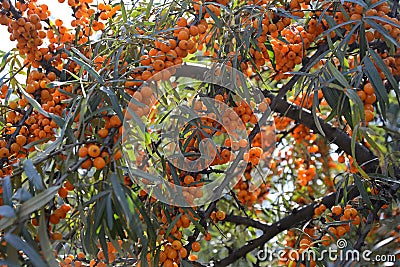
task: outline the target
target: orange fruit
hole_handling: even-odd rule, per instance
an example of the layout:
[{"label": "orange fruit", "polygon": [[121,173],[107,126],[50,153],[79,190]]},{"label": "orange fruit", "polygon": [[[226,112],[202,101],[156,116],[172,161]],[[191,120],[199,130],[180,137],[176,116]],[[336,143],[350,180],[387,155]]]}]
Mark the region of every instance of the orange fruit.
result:
[{"label": "orange fruit", "polygon": [[196,252],[200,251],[201,246],[199,242],[195,241],[196,242],[193,242],[191,246],[193,251]]},{"label": "orange fruit", "polygon": [[187,252],[186,248],[182,247],[179,251],[180,257],[182,258],[186,258],[187,256]]},{"label": "orange fruit", "polygon": [[182,248],[182,244],[181,241],[177,240],[174,240],[172,243],[172,248],[175,250],[180,250]]},{"label": "orange fruit", "polygon": [[16,138],[16,143],[20,145],[21,146],[25,145],[27,139],[26,138],[24,135],[17,135]]},{"label": "orange fruit", "polygon": [[61,240],[63,237],[61,233],[59,232],[54,232],[52,235],[53,240]]},{"label": "orange fruit", "polygon": [[58,224],[60,222],[60,218],[54,214],[51,214],[49,218],[49,222],[53,224]]},{"label": "orange fruit", "polygon": [[374,93],[374,89],[371,83],[367,83],[363,86],[365,87],[363,88],[366,94],[369,94],[367,95]]},{"label": "orange fruit", "polygon": [[336,215],[340,215],[342,212],[342,207],[339,205],[335,205],[337,206],[333,206],[331,209],[332,213]]},{"label": "orange fruit", "polygon": [[98,130],[98,135],[102,138],[106,138],[108,134],[109,130],[108,132],[108,129],[104,128]]},{"label": "orange fruit", "polygon": [[100,170],[104,168],[106,164],[105,160],[101,157],[97,157],[93,160],[93,164],[96,169]]},{"label": "orange fruit", "polygon": [[88,159],[81,164],[81,167],[84,169],[90,169],[93,163],[91,159],[90,158]]},{"label": "orange fruit", "polygon": [[153,64],[153,66],[154,70],[159,71],[164,69],[165,65],[164,61],[160,60],[155,60]]},{"label": "orange fruit", "polygon": [[190,175],[186,175],[184,178],[184,182],[187,186],[188,185],[194,182],[194,177]]},{"label": "orange fruit", "polygon": [[179,19],[178,17],[177,23],[176,21],[177,26],[182,27],[186,27],[187,25],[187,20],[185,18],[181,17]]},{"label": "orange fruit", "polygon": [[363,101],[367,104],[371,104],[375,103],[376,99],[376,97],[375,93],[371,93],[373,94],[368,94],[366,97],[365,101]]},{"label": "orange fruit", "polygon": [[78,153],[79,157],[86,157],[88,154],[88,148],[86,147],[81,147],[80,149],[79,147]]},{"label": "orange fruit", "polygon": [[148,98],[151,97],[153,92],[151,87],[145,86],[143,88],[142,86],[140,93],[141,91],[141,93],[144,98]]},{"label": "orange fruit", "polygon": [[212,238],[211,234],[208,232],[207,232],[204,237],[204,238],[206,241],[210,241]]},{"label": "orange fruit", "polygon": [[221,221],[222,220],[224,220],[226,216],[225,212],[221,211],[217,211],[216,214],[216,218]]},{"label": "orange fruit", "polygon": [[66,198],[68,194],[68,190],[64,187],[60,187],[58,191],[58,195],[62,198]]},{"label": "orange fruit", "polygon": [[167,256],[169,259],[173,259],[177,258],[178,254],[178,252],[174,249],[170,249],[167,254]]},{"label": "orange fruit", "polygon": [[183,30],[181,30],[178,34],[178,40],[188,40],[189,38],[189,33]]},{"label": "orange fruit", "polygon": [[0,156],[1,158],[8,157],[9,155],[9,149],[5,148],[7,147],[2,147],[0,150]]},{"label": "orange fruit", "polygon": [[111,127],[119,127],[121,125],[121,121],[118,115],[113,115],[110,119],[110,123]]},{"label": "orange fruit", "polygon": [[71,191],[75,189],[74,188],[73,184],[72,184],[68,181],[67,180],[64,184],[64,186],[67,190]]},{"label": "orange fruit", "polygon": [[96,144],[91,144],[88,149],[88,155],[91,157],[95,158],[99,156],[100,154],[100,150],[99,146],[95,145]]}]

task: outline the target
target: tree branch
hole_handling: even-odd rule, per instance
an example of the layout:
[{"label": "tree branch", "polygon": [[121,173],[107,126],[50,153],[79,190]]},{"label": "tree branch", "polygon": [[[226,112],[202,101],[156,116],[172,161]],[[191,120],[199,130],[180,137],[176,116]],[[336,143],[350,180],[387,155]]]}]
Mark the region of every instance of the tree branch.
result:
[{"label": "tree branch", "polygon": [[[318,205],[323,204],[328,208],[332,207],[335,203],[337,197],[342,198],[344,190],[340,189],[338,192],[332,193],[326,196],[320,201],[316,201],[298,210],[293,210],[292,214],[285,217],[269,226],[267,226],[263,234],[259,237],[255,239],[248,242],[248,243],[237,250],[232,252],[229,256],[217,262],[214,266],[219,267],[226,266],[234,262],[253,250],[261,246],[275,236],[281,232],[287,230],[300,223],[308,220],[314,216],[314,210]],[[359,195],[356,185],[352,185],[347,188],[347,197],[351,199]]]},{"label": "tree branch", "polygon": [[226,217],[224,220],[224,221],[247,226],[256,228],[264,231],[268,230],[268,225],[262,222],[258,221],[255,220],[248,217],[239,216],[235,215],[226,215]]},{"label": "tree branch", "polygon": [[[281,115],[292,119],[311,129],[315,132],[324,135],[330,142],[334,143],[343,151],[350,155],[352,154],[351,147],[351,137],[345,132],[327,123],[321,118],[317,118],[324,133],[320,133],[316,125],[315,120],[311,111],[290,103],[285,100],[277,98],[274,94],[264,91],[264,95],[276,103],[276,104],[272,111],[280,113]],[[364,165],[367,172],[376,172],[379,168],[378,159],[370,150],[360,143],[356,141],[355,150],[355,159],[358,164]]]}]

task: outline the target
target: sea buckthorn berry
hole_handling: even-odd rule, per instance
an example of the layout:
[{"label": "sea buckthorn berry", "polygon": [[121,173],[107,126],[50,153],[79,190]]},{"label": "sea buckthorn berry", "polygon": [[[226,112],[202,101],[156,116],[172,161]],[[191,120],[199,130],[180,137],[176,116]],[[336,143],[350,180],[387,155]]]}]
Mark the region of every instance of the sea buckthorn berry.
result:
[{"label": "sea buckthorn berry", "polygon": [[62,198],[66,198],[68,194],[68,190],[64,187],[60,187],[58,191],[58,195]]},{"label": "sea buckthorn berry", "polygon": [[200,251],[201,246],[199,242],[195,241],[196,242],[193,242],[191,246],[193,251],[196,252]]},{"label": "sea buckthorn berry", "polygon": [[186,258],[188,254],[186,248],[182,247],[179,251],[179,253],[180,257],[184,259],[185,258]]},{"label": "sea buckthorn berry", "polygon": [[186,27],[187,25],[187,20],[185,18],[182,17],[178,18],[178,19],[176,23],[179,27]]},{"label": "sea buckthorn berry", "polygon": [[217,211],[216,214],[216,218],[221,221],[225,219],[226,215],[225,212],[221,211]]},{"label": "sea buckthorn berry", "polygon": [[101,152],[100,153],[100,149],[99,146],[95,145],[96,144],[91,144],[88,149],[88,155],[93,158],[95,158],[99,156]]},{"label": "sea buckthorn berry", "polygon": [[93,165],[96,169],[100,170],[104,168],[106,164],[105,160],[101,157],[96,157],[93,161]]},{"label": "sea buckthorn berry", "polygon": [[9,149],[5,148],[7,147],[4,147],[0,148],[0,158],[4,158],[9,156]]},{"label": "sea buckthorn berry", "polygon": [[117,127],[121,126],[122,123],[118,115],[113,115],[110,119],[110,123],[111,127]]},{"label": "sea buckthorn berry", "polygon": [[339,205],[335,206],[334,205],[331,209],[331,210],[333,214],[337,215],[337,216],[342,214],[342,207]]},{"label": "sea buckthorn berry", "polygon": [[175,250],[180,250],[182,248],[182,244],[181,241],[177,240],[174,240],[172,243],[172,248]]},{"label": "sea buckthorn berry", "polygon": [[79,157],[86,157],[88,154],[88,148],[86,147],[81,147],[80,149],[79,147],[78,153]]},{"label": "sea buckthorn berry", "polygon": [[109,133],[108,129],[104,128],[98,130],[98,135],[102,138],[106,138],[108,135],[108,131]]}]

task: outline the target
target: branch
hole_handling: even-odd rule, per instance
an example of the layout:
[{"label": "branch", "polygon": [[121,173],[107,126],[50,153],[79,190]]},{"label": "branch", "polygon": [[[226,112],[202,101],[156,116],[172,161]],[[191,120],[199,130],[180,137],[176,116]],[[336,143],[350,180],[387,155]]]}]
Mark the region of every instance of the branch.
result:
[{"label": "branch", "polygon": [[[271,225],[266,227],[264,234],[259,237],[248,242],[248,243],[237,250],[233,251],[230,255],[220,261],[216,262],[215,267],[221,266],[226,266],[234,262],[253,250],[261,246],[275,236],[281,232],[287,230],[300,223],[308,220],[314,216],[314,210],[318,205],[323,204],[328,208],[331,208],[335,203],[337,197],[342,198],[344,190],[340,189],[338,192],[332,193],[326,196],[319,202],[316,201],[298,210],[293,210],[292,214],[287,216]],[[347,188],[347,198],[351,199],[359,195],[358,189],[356,185],[352,185]]]},{"label": "branch", "polygon": [[[253,250],[261,246],[282,231],[287,230],[300,223],[308,220],[313,217],[315,208],[322,203],[329,209],[335,204],[336,199],[342,199],[344,190],[340,189],[339,191],[330,194],[326,196],[319,202],[314,202],[298,210],[294,210],[292,214],[266,227],[262,236],[250,241],[245,245],[237,250],[232,252],[229,256],[217,262],[215,266],[226,266],[234,262]],[[298,106],[279,98],[271,93],[264,91],[264,95],[274,101],[275,105],[272,110],[292,119],[306,126],[316,132],[321,134],[317,127],[313,116],[311,112]],[[351,137],[345,132],[334,127],[320,118],[316,118],[319,122],[326,138],[337,145],[342,150],[351,155]],[[377,157],[367,148],[360,143],[356,143],[355,150],[355,159],[360,165],[364,165],[367,172],[376,172],[379,168],[379,163]],[[351,185],[346,189],[347,193],[347,198],[352,199],[360,195],[356,185]],[[392,196],[399,190],[400,184],[395,183],[391,188],[390,192]]]},{"label": "branch", "polygon": [[[316,118],[321,126],[323,133],[320,132],[317,127],[312,113],[308,110],[296,105],[290,103],[282,99],[278,99],[278,97],[271,93],[264,91],[264,95],[276,103],[275,107],[272,110],[279,113],[283,116],[290,118],[303,125],[311,129],[315,132],[324,135],[330,142],[334,143],[343,151],[350,155],[352,154],[351,147],[351,137],[345,132],[327,123],[321,118]],[[361,165],[364,165],[367,172],[376,172],[379,168],[378,159],[370,150],[360,143],[356,141],[355,150],[355,161]]]},{"label": "branch", "polygon": [[235,215],[226,215],[226,217],[224,220],[224,221],[247,226],[256,228],[264,231],[268,230],[268,225],[262,222],[258,221],[255,220],[248,217],[244,217]]}]

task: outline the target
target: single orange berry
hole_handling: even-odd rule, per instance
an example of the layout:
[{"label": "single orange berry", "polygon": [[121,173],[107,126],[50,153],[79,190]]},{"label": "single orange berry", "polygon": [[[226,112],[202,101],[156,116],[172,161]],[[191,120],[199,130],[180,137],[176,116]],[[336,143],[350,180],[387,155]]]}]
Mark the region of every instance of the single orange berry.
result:
[{"label": "single orange berry", "polygon": [[217,211],[216,214],[216,218],[221,221],[225,219],[226,215],[225,212],[221,211]]},{"label": "single orange berry", "polygon": [[182,248],[182,244],[181,241],[177,240],[174,240],[172,243],[172,248],[175,250],[180,250]]},{"label": "single orange berry", "polygon": [[98,157],[100,154],[100,150],[99,146],[98,146],[94,144],[93,144],[89,146],[88,151],[89,156],[93,157],[94,158]]},{"label": "single orange berry", "polygon": [[104,128],[98,130],[98,135],[102,138],[106,138],[108,135],[108,131],[109,133],[108,129]]},{"label": "single orange berry", "polygon": [[196,252],[200,251],[201,246],[199,242],[195,241],[196,242],[193,242],[191,246],[193,251]]},{"label": "single orange berry", "polygon": [[96,157],[93,162],[94,167],[99,170],[103,169],[104,168],[106,164],[105,160],[101,157]]},{"label": "single orange berry", "polygon": [[64,187],[60,187],[58,191],[59,196],[62,198],[66,198],[68,194],[68,190]]}]

